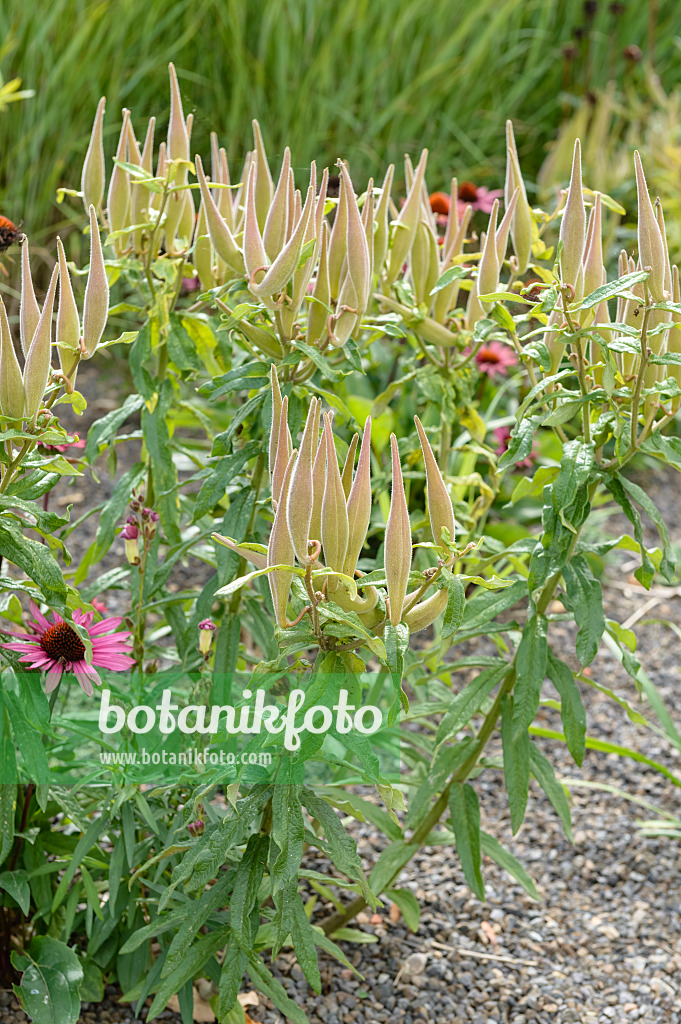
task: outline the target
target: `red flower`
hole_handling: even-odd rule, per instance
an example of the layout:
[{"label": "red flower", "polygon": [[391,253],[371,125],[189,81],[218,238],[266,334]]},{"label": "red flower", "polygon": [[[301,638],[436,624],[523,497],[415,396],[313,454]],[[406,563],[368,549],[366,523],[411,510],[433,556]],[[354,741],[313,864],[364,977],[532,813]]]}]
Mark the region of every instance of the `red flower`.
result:
[{"label": "red flower", "polygon": [[[507,426],[501,426],[494,429],[493,433],[495,438],[500,442],[494,452],[499,456],[503,455],[508,448],[511,436],[511,429]],[[529,455],[515,464],[517,469],[530,469],[537,458],[537,454],[534,443],[532,449]]]}]

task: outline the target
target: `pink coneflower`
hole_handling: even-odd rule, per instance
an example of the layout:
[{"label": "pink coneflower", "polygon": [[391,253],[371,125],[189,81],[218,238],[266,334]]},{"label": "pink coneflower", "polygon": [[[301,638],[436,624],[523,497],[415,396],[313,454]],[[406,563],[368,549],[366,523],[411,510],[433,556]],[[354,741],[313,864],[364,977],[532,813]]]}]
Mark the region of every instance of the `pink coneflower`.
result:
[{"label": "pink coneflower", "polygon": [[[494,452],[499,456],[503,455],[508,448],[511,437],[511,429],[507,426],[501,426],[494,429],[493,434],[499,443]],[[534,443],[532,449],[529,455],[515,464],[517,469],[530,469],[536,460],[537,455]]]},{"label": "pink coneflower", "polygon": [[458,205],[459,215],[462,216],[467,206],[471,206],[473,211],[478,210],[487,214],[491,213],[495,199],[500,198],[504,194],[502,189],[495,189],[491,190],[484,187],[478,187],[473,182],[463,181],[458,188]]},{"label": "pink coneflower", "polygon": [[92,607],[100,614],[104,616],[108,613],[109,609],[105,602],[98,597],[92,600],[91,603]]},{"label": "pink coneflower", "polygon": [[134,664],[134,659],[127,654],[133,647],[127,642],[130,632],[121,632],[110,635],[122,622],[122,617],[106,618],[92,626],[93,613],[76,610],[73,614],[74,621],[85,628],[92,643],[93,653],[92,665],[85,661],[85,647],[81,639],[69,624],[53,613],[54,622],[50,623],[40,611],[36,603],[30,600],[30,609],[35,619],[32,625],[34,633],[16,633],[3,628],[2,632],[18,638],[15,642],[1,644],[4,648],[23,653],[19,660],[41,670],[47,669],[46,692],[50,694],[58,685],[64,671],[73,671],[83,691],[90,697],[93,693],[93,682],[101,686],[101,679],[94,666],[121,671]]},{"label": "pink coneflower", "polygon": [[476,362],[480,371],[487,374],[492,379],[497,375],[508,376],[508,368],[517,364],[518,360],[516,353],[501,342],[492,340],[481,347],[475,355]]},{"label": "pink coneflower", "polygon": [[71,448],[83,449],[86,444],[86,439],[80,439],[76,436],[72,442],[63,444],[54,445],[40,442],[40,447],[49,450],[55,450],[63,453],[67,451]]}]

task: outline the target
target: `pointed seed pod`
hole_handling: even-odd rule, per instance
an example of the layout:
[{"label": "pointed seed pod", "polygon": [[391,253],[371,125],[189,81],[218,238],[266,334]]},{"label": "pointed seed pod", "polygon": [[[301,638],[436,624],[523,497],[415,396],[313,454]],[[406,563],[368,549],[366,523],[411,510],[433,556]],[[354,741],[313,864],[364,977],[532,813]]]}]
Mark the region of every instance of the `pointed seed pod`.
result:
[{"label": "pointed seed pod", "polygon": [[359,435],[355,432],[349,446],[341,476],[344,493],[347,501],[352,486],[354,466],[354,459],[359,439]]},{"label": "pointed seed pod", "polygon": [[411,566],[412,552],[411,531],[396,436],[391,433],[392,474],[391,505],[385,530],[384,551],[384,560],[387,582],[388,597],[390,602],[390,623],[395,626],[400,623]]},{"label": "pointed seed pod", "polygon": [[[321,520],[322,514],[322,504],[326,480],[326,443],[325,436],[323,432],[318,442],[313,469],[313,498],[312,511],[309,534],[311,540],[318,540],[321,544],[322,532]],[[329,419],[332,423],[333,410],[329,414]]]},{"label": "pointed seed pod", "polygon": [[330,301],[330,291],[328,267],[328,244],[329,232],[328,225],[325,220],[322,225],[322,230],[320,244],[320,258],[312,294],[312,300],[309,304],[306,334],[306,341],[308,345],[316,345],[326,337],[329,313],[328,308]]},{"label": "pointed seed pod", "polygon": [[21,369],[15,352],[4,302],[0,296],[0,411],[3,415],[19,421],[24,417],[25,393]]},{"label": "pointed seed pod", "polygon": [[23,354],[27,356],[41,313],[40,308],[36,298],[30,270],[30,259],[28,238],[24,235],[21,245],[21,258],[22,262],[21,271],[20,324],[20,341]]},{"label": "pointed seed pod", "polygon": [[[292,471],[297,452],[293,450],[283,473],[280,496],[268,544],[267,566],[279,565],[294,566],[294,548],[289,533],[286,516],[286,509]],[[287,627],[286,611],[293,574],[293,572],[283,570],[267,574],[277,623],[282,629]]]},{"label": "pointed seed pod", "polygon": [[256,173],[255,177],[254,198],[258,225],[260,232],[264,229],[274,190],[273,182],[262,137],[261,129],[257,120],[253,120],[252,124],[254,137],[254,161]]},{"label": "pointed seed pod", "polygon": [[192,261],[198,275],[202,289],[207,290],[215,286],[213,274],[213,249],[208,229],[205,211],[205,204],[202,198],[200,205],[197,222],[196,235],[193,248]]},{"label": "pointed seed pod", "polygon": [[640,262],[644,269],[650,268],[650,275],[646,284],[655,302],[664,302],[664,290],[665,274],[668,257],[649,195],[639,153],[635,151],[634,156],[638,201],[638,245]]},{"label": "pointed seed pod", "polygon": [[315,195],[314,188],[309,187],[306,202],[294,231],[289,240],[274,261],[268,268],[262,280],[255,284],[250,285],[250,290],[260,297],[264,297],[279,294],[286,286],[291,279],[298,265],[308,225],[315,202]]},{"label": "pointed seed pod", "polygon": [[590,216],[587,237],[587,243],[584,255],[584,291],[585,297],[589,295],[603,284],[602,222],[601,215],[601,194],[596,191],[593,206]]},{"label": "pointed seed pod", "polygon": [[328,248],[328,269],[331,298],[335,301],[339,294],[344,265],[346,261],[347,253],[348,196],[345,180],[342,175],[340,181],[338,203],[330,236]]},{"label": "pointed seed pod", "polygon": [[[129,222],[128,217],[130,208],[131,192],[130,178],[127,171],[115,162],[110,180],[107,201],[107,214],[109,229],[111,233],[119,231],[126,227]],[[126,162],[128,154],[129,110],[123,109],[123,121],[116,154],[116,161]],[[125,251],[128,236],[122,235],[114,240],[112,244],[115,252],[119,256]]]},{"label": "pointed seed pod", "polygon": [[579,138],[575,142],[571,178],[560,230],[560,239],[564,245],[560,261],[561,277],[563,284],[568,283],[576,287],[582,263],[585,239],[586,216],[582,192],[581,153]]},{"label": "pointed seed pod", "polygon": [[389,164],[382,187],[381,194],[375,212],[374,218],[377,225],[374,236],[374,271],[381,276],[388,248],[389,232],[389,207],[390,195],[394,171],[394,164]]},{"label": "pointed seed pod", "polygon": [[270,379],[272,410],[272,419],[270,433],[268,453],[268,466],[270,482],[272,482],[274,467],[276,459],[278,441],[282,409],[282,399],[276,367],[273,362],[270,367]]},{"label": "pointed seed pod", "polygon": [[83,318],[83,342],[85,350],[84,358],[89,359],[94,354],[103,334],[107,321],[109,305],[109,286],[102,252],[101,241],[94,207],[90,206],[90,263],[84,301]]},{"label": "pointed seed pod", "polygon": [[88,148],[84,161],[81,178],[81,188],[85,210],[88,211],[90,205],[94,205],[95,209],[100,213],[105,187],[105,159],[103,145],[103,122],[106,100],[103,96],[98,104]]},{"label": "pointed seed pod", "polygon": [[254,282],[254,275],[259,271],[263,273],[269,265],[258,223],[256,203],[256,168],[255,163],[251,162],[248,177],[245,198],[244,225],[242,249],[246,272],[250,281]]},{"label": "pointed seed pod", "polygon": [[448,601],[448,589],[440,589],[424,600],[411,607],[404,613],[403,620],[408,627],[410,634],[418,632],[428,627],[445,611]]},{"label": "pointed seed pod", "polygon": [[391,285],[401,272],[403,266],[411,250],[420,216],[422,196],[422,190],[428,154],[428,150],[424,149],[414,175],[412,185],[404,205],[400,212],[395,226],[386,279],[387,285]]},{"label": "pointed seed pod", "polygon": [[[499,283],[499,275],[500,269],[496,243],[496,232],[499,201],[495,200],[490,216],[489,225],[484,244],[480,261],[477,283],[477,291],[479,296],[493,293],[497,291]],[[487,310],[491,307],[490,303],[481,302],[482,307]]]},{"label": "pointed seed pod", "polygon": [[282,403],[277,438],[277,444],[275,458],[271,476],[271,484],[272,500],[274,507],[278,507],[284,474],[289,460],[290,449],[289,442],[289,431],[287,422],[288,404],[288,396],[284,396]]},{"label": "pointed seed pod", "polygon": [[273,262],[281,250],[285,242],[288,218],[288,191],[290,168],[290,150],[288,145],[285,149],[280,175],[275,193],[267,215],[263,233],[263,243],[269,260]]},{"label": "pointed seed pod", "polygon": [[368,417],[365,424],[357,469],[347,501],[349,533],[348,544],[343,571],[346,575],[353,576],[364,544],[371,515],[372,495],[370,474],[371,470],[371,418]]},{"label": "pointed seed pod", "polygon": [[520,189],[519,197],[514,212],[510,228],[513,246],[518,264],[518,270],[521,275],[525,272],[529,264],[531,256],[533,218],[531,208],[527,199],[525,184],[520,170],[512,123],[509,119],[506,123],[507,155],[505,190],[505,203],[508,208],[512,196],[516,188]]},{"label": "pointed seed pod", "polygon": [[[338,572],[342,571],[347,550],[349,529],[346,502],[340,474],[329,416],[324,413],[324,435],[326,447],[326,480],[322,502],[321,531],[325,565]],[[338,580],[329,579],[328,592],[333,592],[337,587]]]},{"label": "pointed seed pod", "polygon": [[663,242],[664,251],[666,255],[665,268],[665,275],[664,290],[667,295],[671,295],[672,291],[671,265],[670,261],[662,203],[658,196],[654,206],[656,218]]},{"label": "pointed seed pod", "polygon": [[59,273],[59,300],[56,330],[56,342],[59,347],[78,351],[81,338],[79,314],[70,279],[63,246],[61,239],[57,238]]},{"label": "pointed seed pod", "polygon": [[339,168],[344,181],[347,199],[347,267],[357,297],[358,309],[362,314],[366,309],[371,285],[371,271],[366,231],[364,227],[351,180],[344,162],[339,162]]},{"label": "pointed seed pod", "polygon": [[51,369],[52,341],[52,318],[58,274],[58,268],[55,264],[41,315],[26,359],[23,378],[26,397],[25,413],[26,419],[33,423],[42,404]]},{"label": "pointed seed pod", "polygon": [[243,273],[244,267],[242,254],[228,226],[220,213],[207,184],[200,156],[196,154],[195,161],[196,173],[204,206],[207,225],[212,245],[219,257],[225,261],[229,267],[237,273]]},{"label": "pointed seed pod", "polygon": [[501,267],[505,257],[508,243],[508,236],[520,195],[520,191],[517,187],[507,204],[504,216],[496,232],[495,240],[498,260]]},{"label": "pointed seed pod", "polygon": [[308,565],[310,561],[308,547],[313,499],[313,446],[319,436],[319,424],[321,409],[321,401],[312,398],[297,458],[292,471],[286,511],[288,528],[297,558],[301,565]]},{"label": "pointed seed pod", "polygon": [[[681,354],[681,313],[672,312],[671,319],[675,326],[670,329],[667,345],[667,352]],[[679,282],[679,269],[675,264],[672,268],[672,301],[677,304],[681,304],[681,290]],[[672,364],[666,370],[668,376],[672,377],[681,388],[681,366]],[[671,408],[673,412],[677,412],[681,403],[681,396],[671,399]]]},{"label": "pointed seed pod", "polygon": [[447,528],[451,542],[455,542],[455,523],[452,502],[441,474],[431,447],[419,417],[414,417],[422,450],[426,471],[428,513],[434,542],[439,546],[443,545],[442,534],[442,529]]}]

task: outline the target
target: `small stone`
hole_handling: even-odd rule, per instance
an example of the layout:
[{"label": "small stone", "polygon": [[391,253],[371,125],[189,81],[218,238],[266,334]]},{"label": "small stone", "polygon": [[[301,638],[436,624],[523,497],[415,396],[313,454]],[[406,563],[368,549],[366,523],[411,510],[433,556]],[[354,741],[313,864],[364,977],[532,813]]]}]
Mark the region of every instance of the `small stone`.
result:
[{"label": "small stone", "polygon": [[406,970],[409,974],[411,976],[422,974],[425,970],[428,958],[426,954],[420,953],[412,953],[407,958],[404,965]]}]

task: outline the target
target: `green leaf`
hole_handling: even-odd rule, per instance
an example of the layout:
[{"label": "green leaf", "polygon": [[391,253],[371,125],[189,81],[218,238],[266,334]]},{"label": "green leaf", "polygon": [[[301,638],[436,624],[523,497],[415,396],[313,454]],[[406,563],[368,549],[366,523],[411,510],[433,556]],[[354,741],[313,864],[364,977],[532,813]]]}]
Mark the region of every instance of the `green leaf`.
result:
[{"label": "green leaf", "polygon": [[76,1024],[80,1015],[81,1004],[78,989],[84,978],[81,962],[74,950],[52,937],[44,936],[34,939],[25,953],[12,952],[12,965],[23,974],[20,984],[13,988],[24,1010],[35,1024]]},{"label": "green leaf", "polygon": [[605,618],[602,601],[602,585],[593,577],[588,561],[584,555],[576,554],[563,570],[567,593],[566,604],[574,615],[578,630],[576,641],[576,652],[582,666],[589,665],[596,656],[605,627]]},{"label": "green leaf", "polygon": [[138,487],[145,475],[145,467],[143,463],[137,462],[126,471],[116,483],[111,496],[100,511],[94,550],[90,562],[98,562],[107,552],[116,538],[115,527],[123,517],[129,503],[133,491]]},{"label": "green leaf", "polygon": [[515,734],[526,733],[536,714],[539,705],[541,689],[546,673],[548,652],[547,631],[547,620],[545,616],[537,613],[531,606],[516,656],[516,678],[514,688],[513,727]]},{"label": "green leaf", "polygon": [[148,322],[141,329],[129,352],[128,361],[134,384],[137,391],[145,401],[150,401],[156,393],[156,386],[146,366],[150,362],[152,354],[152,325]]},{"label": "green leaf", "polygon": [[537,422],[530,417],[522,419],[514,426],[508,447],[499,460],[497,467],[500,471],[526,458],[531,453]]},{"label": "green leaf", "polygon": [[513,698],[505,694],[501,702],[501,730],[503,753],[504,776],[509,802],[512,829],[515,834],[523,823],[528,797],[530,770],[530,741],[528,731],[516,732],[514,718]]},{"label": "green leaf", "polygon": [[663,555],[660,568],[667,581],[672,582],[675,570],[675,560],[667,527],[659,511],[644,489],[620,474],[617,474],[619,481],[631,497],[643,508],[658,530],[663,546]]},{"label": "green leaf", "polygon": [[447,569],[442,569],[442,577],[446,583],[448,591],[448,600],[444,615],[441,636],[441,640],[447,640],[460,628],[465,609],[465,589],[461,580]]},{"label": "green leaf", "polygon": [[7,871],[0,873],[0,890],[4,890],[14,899],[21,909],[25,917],[28,917],[30,906],[30,888],[28,878],[28,873],[24,870],[17,870],[13,871]]},{"label": "green leaf", "polygon": [[480,843],[482,852],[510,874],[520,884],[530,897],[536,900],[540,900],[540,896],[532,879],[515,856],[507,850],[491,835],[481,830],[480,835]]},{"label": "green leaf", "polygon": [[109,443],[115,436],[120,426],[132,415],[139,411],[145,402],[140,394],[130,394],[119,408],[113,410],[97,421],[89,428],[83,457],[89,462],[93,462],[99,452],[99,445]]},{"label": "green leaf", "polygon": [[369,879],[369,884],[373,893],[379,896],[398,874],[419,848],[419,843],[408,843],[403,840],[394,841],[382,851],[371,872]]},{"label": "green leaf", "polygon": [[408,928],[413,932],[417,932],[420,920],[420,908],[419,903],[415,895],[410,890],[404,889],[388,889],[387,894],[398,907]]},{"label": "green leaf", "polygon": [[643,564],[633,573],[635,577],[646,589],[650,589],[655,573],[655,569],[648,552],[643,543],[643,530],[640,515],[637,510],[630,502],[624,486],[624,479],[618,474],[613,474],[607,485],[616,501],[622,509],[634,528],[634,535],[639,547]]},{"label": "green leaf", "polygon": [[211,470],[210,474],[204,482],[196,500],[193,516],[193,522],[197,521],[201,516],[210,511],[225,497],[228,484],[239,475],[250,460],[260,453],[262,447],[260,442],[251,441],[234,454],[224,456]]},{"label": "green leaf", "polygon": [[170,944],[161,976],[163,979],[180,967],[197,935],[208,919],[216,910],[228,903],[228,896],[232,888],[233,880],[229,875],[224,875],[211,888],[204,892],[197,898],[184,906],[183,920],[181,926]]},{"label": "green leaf", "polygon": [[396,719],[401,706],[407,713],[409,708],[408,699],[402,687],[402,680],[404,673],[404,658],[409,646],[409,629],[403,622],[395,626],[388,622],[385,627],[384,638],[388,667],[391,673],[395,698],[388,714],[388,727],[392,726]]},{"label": "green leaf", "polygon": [[144,438],[147,447],[155,491],[157,495],[157,506],[165,534],[172,545],[180,542],[179,519],[179,500],[175,492],[178,482],[177,472],[172,456],[169,430],[166,420],[173,398],[172,383],[166,379],[162,385],[159,400],[152,413],[146,405],[142,410],[141,419]]},{"label": "green leaf", "polygon": [[475,790],[469,783],[454,783],[450,791],[449,804],[457,850],[468,885],[479,899],[484,900],[485,893],[481,870],[480,831],[480,815],[478,798]]},{"label": "green leaf", "polygon": [[9,713],[15,740],[20,753],[25,770],[31,780],[39,785],[44,785],[48,783],[50,778],[48,758],[43,741],[42,731],[27,720],[20,700],[15,694],[6,690],[3,695],[6,706]]},{"label": "green leaf", "polygon": [[491,624],[498,616],[512,607],[527,595],[527,583],[523,580],[516,580],[510,588],[499,591],[480,591],[471,599],[467,602],[460,628],[461,635],[474,635],[481,632],[489,632]]},{"label": "green leaf", "polygon": [[604,285],[600,287],[591,293],[576,307],[571,307],[571,311],[576,312],[583,309],[588,309],[600,304],[603,301],[630,290],[634,284],[647,280],[650,272],[642,270],[625,275],[617,280]]},{"label": "green leaf", "polygon": [[560,818],[566,835],[570,842],[573,842],[570,808],[564,788],[557,780],[552,765],[534,744],[530,744],[530,761],[532,774],[543,789]]},{"label": "green leaf", "polygon": [[167,342],[168,356],[179,370],[191,373],[199,371],[199,361],[194,343],[188,333],[180,317],[176,313],[171,313],[168,320]]},{"label": "green leaf", "polygon": [[465,267],[461,265],[457,265],[446,270],[438,279],[435,285],[430,292],[432,296],[453,282],[464,277],[470,272],[470,268]]},{"label": "green leaf", "polygon": [[189,949],[174,971],[165,977],[159,987],[148,1013],[147,1020],[152,1021],[164,1010],[171,997],[199,972],[204,969],[206,964],[225,943],[229,929],[220,929],[200,937]]},{"label": "green leaf", "polygon": [[594,463],[594,443],[585,443],[577,439],[564,445],[561,460],[561,466],[559,474],[551,489],[551,498],[554,509],[559,513],[569,508],[573,503],[576,493],[589,479]]},{"label": "green leaf", "polygon": [[576,763],[581,766],[585,750],[586,724],[586,714],[576,680],[572,671],[567,664],[557,657],[549,649],[547,665],[547,675],[555,687],[561,699],[561,717],[565,733],[568,750]]},{"label": "green leaf", "polygon": [[309,1024],[308,1018],[299,1005],[289,998],[282,984],[276,979],[256,956],[252,955],[249,959],[247,970],[255,987],[267,997],[281,1013],[294,1024]]},{"label": "green leaf", "polygon": [[444,742],[453,737],[464,728],[478,711],[490,693],[501,680],[509,669],[507,662],[500,661],[500,663],[481,672],[461,691],[454,696],[445,715],[439,725],[436,737],[436,743],[438,747]]},{"label": "green leaf", "polygon": [[[251,949],[257,928],[257,921],[251,920],[254,910],[260,912],[257,902],[258,892],[264,873],[270,846],[269,836],[257,834],[250,837],[245,851],[235,876],[230,904],[230,922],[236,944],[245,952]],[[242,975],[245,968],[245,963],[241,970]]]},{"label": "green leaf", "polygon": [[66,584],[58,564],[49,552],[47,546],[32,539],[25,537],[19,524],[3,516],[0,520],[0,555],[20,568],[40,587],[48,604],[62,606],[67,591]]},{"label": "green leaf", "polygon": [[225,951],[219,986],[218,1020],[223,1021],[235,1005],[245,970],[248,964],[248,957],[231,936]]}]

